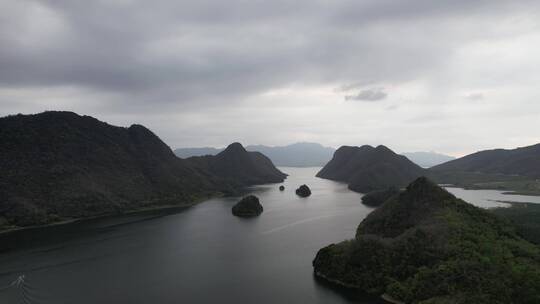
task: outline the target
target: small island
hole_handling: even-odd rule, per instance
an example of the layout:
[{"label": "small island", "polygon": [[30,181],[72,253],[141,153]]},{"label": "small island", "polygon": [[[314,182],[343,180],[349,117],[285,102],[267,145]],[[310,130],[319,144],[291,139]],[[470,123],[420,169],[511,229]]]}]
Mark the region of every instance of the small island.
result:
[{"label": "small island", "polygon": [[380,206],[386,201],[395,195],[399,194],[399,190],[395,187],[390,187],[390,188],[383,190],[379,190],[370,192],[366,194],[362,197],[362,203],[367,206],[372,207],[378,207]]},{"label": "small island", "polygon": [[263,212],[263,208],[259,201],[259,200],[255,195],[250,195],[243,198],[236,204],[232,208],[232,214],[236,216],[243,217],[250,217],[259,216]]},{"label": "small island", "polygon": [[301,197],[307,197],[311,195],[311,191],[309,187],[308,186],[304,184],[305,185],[301,185],[297,190],[296,188],[296,194]]}]

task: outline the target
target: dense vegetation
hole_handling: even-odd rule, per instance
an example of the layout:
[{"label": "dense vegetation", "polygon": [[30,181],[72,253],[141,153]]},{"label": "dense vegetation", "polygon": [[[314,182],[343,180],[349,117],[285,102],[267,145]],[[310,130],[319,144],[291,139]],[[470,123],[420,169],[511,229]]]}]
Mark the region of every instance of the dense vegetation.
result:
[{"label": "dense vegetation", "polygon": [[540,245],[540,204],[526,203],[519,203],[511,202],[512,206],[508,208],[499,208],[491,209],[490,211],[503,218],[511,222],[515,226],[517,227],[517,232],[524,238],[529,241]]},{"label": "dense vegetation", "polygon": [[377,207],[381,205],[387,200],[396,195],[399,193],[399,189],[398,189],[394,187],[390,187],[390,188],[383,190],[379,190],[370,192],[362,196],[362,203],[365,205],[372,207]]},{"label": "dense vegetation", "polygon": [[394,187],[400,188],[405,186],[416,178],[424,174],[424,169],[415,164],[404,156],[395,153],[386,147],[381,145],[375,148],[370,146],[355,147],[343,146],[336,151],[332,159],[317,175],[319,177],[339,181],[347,182],[351,190],[364,193]]},{"label": "dense vegetation", "polygon": [[238,187],[253,183],[263,183],[283,180],[284,174],[278,171],[267,158],[261,155],[255,155],[248,159],[243,156],[237,156],[237,162],[228,162],[235,158],[234,151],[212,163],[212,167],[208,168],[176,157],[168,146],[149,130],[139,124],[126,128],[112,126],[91,117],[68,112],[47,112],[36,115],[19,115],[0,118],[0,229],[45,224],[77,218],[101,215],[162,206],[191,204],[199,199],[220,193],[234,192]]},{"label": "dense vegetation", "polygon": [[319,251],[313,263],[316,275],[338,284],[377,294],[385,294],[397,300],[407,303],[491,303],[540,303],[540,248],[522,239],[508,223],[486,211],[475,207],[455,197],[425,178],[420,178],[408,186],[406,190],[388,201],[372,213],[359,225],[355,239],[328,246]]}]

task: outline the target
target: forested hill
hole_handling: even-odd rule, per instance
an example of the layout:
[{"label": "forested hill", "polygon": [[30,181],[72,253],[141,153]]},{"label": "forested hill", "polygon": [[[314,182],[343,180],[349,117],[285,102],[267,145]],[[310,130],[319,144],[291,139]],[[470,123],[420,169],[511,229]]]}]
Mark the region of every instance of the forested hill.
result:
[{"label": "forested hill", "polygon": [[396,154],[388,148],[382,145],[375,147],[365,145],[360,147],[344,146],[340,147],[334,154],[332,160],[316,175],[319,177],[348,183],[350,189],[356,191],[365,193],[375,190],[385,189],[389,187],[403,187],[418,177],[424,174],[424,169],[415,164],[404,156]]},{"label": "forested hill", "polygon": [[540,248],[522,239],[511,225],[485,210],[473,206],[455,197],[422,176],[410,184],[405,191],[388,199],[384,204],[365,218],[358,227],[356,237],[352,240],[330,245],[320,250],[313,262],[316,275],[331,282],[367,292],[386,296],[400,303],[473,303],[477,304],[508,303],[517,304],[540,303]]},{"label": "forested hill", "polygon": [[474,153],[436,166],[430,169],[434,171],[461,172],[473,172],[493,174],[519,175],[534,178],[540,178],[540,144],[508,150],[502,149],[487,150]]},{"label": "forested hill", "polygon": [[233,179],[243,185],[283,182],[287,175],[277,169],[269,158],[259,152],[249,152],[239,143],[233,143],[221,152],[214,156],[210,155],[187,158],[186,161],[192,164],[196,167],[209,172],[218,177]]},{"label": "forested hill", "polygon": [[[267,179],[263,176],[256,176],[249,180],[223,174],[218,175],[176,157],[170,148],[148,129],[140,125],[133,125],[128,128],[112,126],[89,116],[82,116],[69,112],[45,112],[33,115],[17,115],[0,118],[0,229],[49,223],[77,218],[108,214],[167,205],[185,205],[217,193],[234,191],[233,187],[250,183],[272,182],[276,179]],[[243,172],[244,165],[241,161],[236,163],[239,172]],[[274,166],[263,160],[263,166]],[[254,165],[250,159],[248,167]],[[253,170],[245,173],[252,174]]]}]

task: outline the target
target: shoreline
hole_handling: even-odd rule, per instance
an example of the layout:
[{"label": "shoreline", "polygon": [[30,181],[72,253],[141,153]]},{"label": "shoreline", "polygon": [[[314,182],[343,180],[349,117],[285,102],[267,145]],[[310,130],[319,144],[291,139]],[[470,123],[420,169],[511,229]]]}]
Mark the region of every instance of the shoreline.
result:
[{"label": "shoreline", "polygon": [[134,215],[148,213],[154,211],[162,211],[176,209],[186,209],[194,206],[208,200],[215,198],[224,197],[224,194],[217,194],[195,200],[189,203],[174,205],[163,205],[151,207],[146,207],[129,210],[119,213],[110,213],[85,217],[69,219],[56,222],[48,224],[40,225],[34,225],[30,226],[9,228],[4,230],[0,230],[0,237],[13,233],[30,230],[48,228],[67,225],[76,223],[81,222],[112,217],[117,217],[129,215]]},{"label": "shoreline", "polygon": [[[314,271],[314,275],[318,278],[323,280],[329,283],[337,286],[341,288],[345,288],[351,290],[356,290],[359,292],[365,292],[357,286],[356,286],[349,284],[344,283],[341,281],[337,279],[332,279],[330,278],[318,271]],[[378,296],[381,299],[389,304],[406,304],[404,303],[394,299],[388,295],[387,294],[383,294]],[[373,296],[377,297],[377,294]]]},{"label": "shoreline", "polygon": [[[507,195],[513,195],[530,196],[540,196],[540,193],[535,192],[517,191],[507,191],[502,193],[502,194]],[[498,189],[492,189],[495,190],[500,190]]]},{"label": "shoreline", "polygon": [[496,200],[492,200],[499,203],[504,203],[509,205],[511,206],[505,207],[493,207],[496,208],[526,208],[528,204],[529,205],[540,205],[540,204],[535,203],[531,202],[522,202],[512,201]]},{"label": "shoreline", "polygon": [[286,178],[280,182],[272,182],[260,184],[248,185],[242,187],[231,194],[220,192],[215,192],[206,196],[196,199],[191,202],[182,204],[175,204],[159,205],[151,207],[145,207],[128,210],[118,213],[109,213],[85,217],[68,219],[47,224],[27,226],[21,227],[17,226],[5,229],[0,229],[0,237],[13,233],[35,229],[47,228],[72,224],[74,223],[92,220],[129,215],[143,214],[147,212],[158,211],[162,211],[171,209],[185,209],[196,205],[211,199],[230,196],[232,197],[241,196],[251,191],[252,187],[264,185],[280,184],[284,182]]},{"label": "shoreline", "polygon": [[386,301],[393,304],[405,304],[405,303],[400,301],[393,298],[387,294],[386,293],[382,295],[381,294],[381,298]]}]

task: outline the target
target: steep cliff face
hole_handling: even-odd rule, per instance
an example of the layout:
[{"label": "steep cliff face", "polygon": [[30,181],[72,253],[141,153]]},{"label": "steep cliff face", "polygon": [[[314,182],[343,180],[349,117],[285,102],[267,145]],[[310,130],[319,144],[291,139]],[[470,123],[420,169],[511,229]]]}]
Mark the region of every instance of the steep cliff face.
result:
[{"label": "steep cliff face", "polygon": [[532,303],[540,299],[540,248],[520,238],[515,232],[513,227],[486,211],[475,207],[457,198],[425,178],[419,178],[408,186],[406,190],[390,199],[372,213],[359,225],[355,239],[337,244],[332,244],[320,250],[313,262],[315,275],[338,284],[376,294],[385,294],[396,300],[405,303]]},{"label": "steep cliff face", "polygon": [[424,170],[403,156],[395,153],[386,147],[381,145],[375,148],[366,145],[359,147],[342,146],[336,151],[332,159],[317,175],[319,177],[348,183],[351,190],[364,193],[376,190],[380,190],[391,187],[402,187],[423,174]]}]

